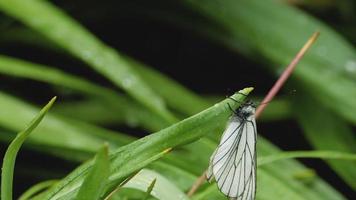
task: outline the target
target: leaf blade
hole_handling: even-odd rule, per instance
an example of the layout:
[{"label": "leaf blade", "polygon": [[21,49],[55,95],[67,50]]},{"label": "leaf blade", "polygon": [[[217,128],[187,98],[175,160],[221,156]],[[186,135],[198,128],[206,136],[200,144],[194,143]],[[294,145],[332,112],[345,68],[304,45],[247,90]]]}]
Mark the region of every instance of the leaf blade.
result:
[{"label": "leaf blade", "polygon": [[44,117],[55,101],[57,97],[55,97],[50,100],[48,104],[44,106],[37,116],[32,120],[27,128],[23,131],[19,133],[16,137],[10,144],[4,155],[2,168],[1,185],[1,199],[7,200],[11,200],[12,198],[13,177],[14,171],[15,162],[17,154],[21,146],[26,139],[29,135],[38,125]]},{"label": "leaf blade", "polygon": [[33,29],[41,33],[61,47],[70,52],[71,54],[85,62],[95,70],[105,76],[117,86],[123,89],[135,99],[142,104],[168,121],[172,123],[177,121],[175,117],[165,108],[164,101],[150,88],[143,81],[131,68],[127,61],[120,56],[118,52],[104,44],[82,26],[59,9],[54,6],[49,2],[36,0],[6,0],[0,2],[0,9],[7,14],[17,19]]},{"label": "leaf blade", "polygon": [[94,162],[92,167],[86,176],[83,182],[80,187],[80,188],[76,197],[77,200],[95,200],[99,199],[100,196],[103,191],[103,189],[109,175],[109,165],[108,150],[108,146],[106,143],[98,152],[95,157]]}]

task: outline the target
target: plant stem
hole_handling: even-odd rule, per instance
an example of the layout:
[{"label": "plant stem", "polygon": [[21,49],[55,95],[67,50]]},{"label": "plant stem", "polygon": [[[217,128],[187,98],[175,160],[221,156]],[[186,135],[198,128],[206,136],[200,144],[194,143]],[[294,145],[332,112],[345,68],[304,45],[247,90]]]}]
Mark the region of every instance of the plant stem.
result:
[{"label": "plant stem", "polygon": [[[316,40],[318,37],[320,33],[319,32],[315,32],[308,40],[287,67],[270,90],[262,102],[256,110],[255,117],[257,119],[263,111],[267,105],[274,97],[278,92],[292,73],[299,62],[302,58],[306,52]],[[206,179],[206,174],[207,170],[205,170],[202,174],[195,182],[187,194],[188,197],[191,197],[198,189],[204,182]]]},{"label": "plant stem", "polygon": [[309,39],[302,48],[297,54],[278,79],[268,93],[262,102],[257,109],[255,114],[255,118],[257,119],[270,101],[271,101],[281,88],[292,73],[299,62],[306,52],[316,40],[320,33],[319,32],[315,32]]}]

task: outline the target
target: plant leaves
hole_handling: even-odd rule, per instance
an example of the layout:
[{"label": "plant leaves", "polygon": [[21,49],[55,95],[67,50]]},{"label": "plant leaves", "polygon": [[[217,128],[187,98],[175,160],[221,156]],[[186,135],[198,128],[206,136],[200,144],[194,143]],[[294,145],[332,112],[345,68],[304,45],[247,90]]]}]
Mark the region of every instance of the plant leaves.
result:
[{"label": "plant leaves", "polygon": [[22,194],[18,199],[21,200],[28,200],[38,193],[51,186],[57,182],[59,181],[57,180],[49,180],[47,181],[41,182],[37,184],[33,185]]},{"label": "plant leaves", "polygon": [[[257,186],[257,199],[273,199],[277,196],[287,196],[291,199],[305,199],[316,200],[318,199],[323,200],[327,199],[332,200],[340,199],[341,200],[346,199],[330,186],[317,177],[312,177],[312,184],[307,184],[301,180],[296,179],[296,175],[306,171],[308,169],[295,160],[281,160],[265,165],[259,165],[257,175],[258,173]],[[257,148],[259,159],[281,154],[283,152],[273,145],[269,143],[263,138],[259,137],[258,139]],[[196,200],[201,199],[226,199],[217,188],[216,184],[210,184],[206,189],[194,195],[192,199]],[[267,188],[266,185],[272,185]],[[274,190],[269,189],[274,187]],[[273,191],[278,190],[276,193]]]},{"label": "plant leaves", "polygon": [[[29,138],[29,141],[38,143],[39,144],[44,144],[48,146],[56,147],[65,149],[78,150],[84,152],[93,152],[97,149],[102,145],[104,141],[97,138],[98,137],[91,136],[86,132],[81,131],[73,126],[65,122],[58,119],[54,115],[49,114],[46,119],[46,122],[40,125]],[[2,114],[0,116],[0,122],[1,126],[11,130],[17,131],[23,129],[23,124],[30,120],[33,115],[39,111],[36,108],[11,96],[4,93],[0,92],[0,109],[2,110]],[[82,135],[87,135],[84,137],[80,136]]]},{"label": "plant leaves", "polygon": [[[319,104],[311,98],[298,98],[298,104],[295,105],[295,110],[298,121],[301,125],[308,140],[316,149],[349,153],[356,153],[356,149],[354,142],[356,139],[350,127],[341,119],[326,109],[322,105],[314,106]],[[326,161],[349,185],[355,189],[356,187],[356,171],[354,170],[356,166],[356,162],[351,162],[339,160],[335,161],[331,160]]]},{"label": "plant leaves", "polygon": [[189,116],[193,115],[207,108],[211,105],[206,101],[202,101],[201,98],[184,87],[171,79],[163,75],[151,68],[145,65],[127,57],[127,58],[134,70],[140,74],[140,75],[145,81],[152,88],[160,95],[164,98],[168,105],[177,110]]},{"label": "plant leaves", "polygon": [[8,148],[5,153],[3,160],[2,168],[1,181],[1,199],[6,200],[12,200],[13,180],[14,168],[17,154],[21,146],[26,139],[29,135],[38,125],[56,100],[56,97],[52,98],[49,102],[30,123],[26,129],[18,134],[15,139],[11,142]]},{"label": "plant leaves", "polygon": [[88,173],[85,178],[82,184],[81,185],[77,195],[75,199],[78,200],[98,200],[103,191],[106,182],[109,176],[109,164],[110,166],[108,155],[108,146],[106,143],[103,148],[101,148],[95,157],[95,159],[93,162],[93,166]]},{"label": "plant leaves", "polygon": [[[146,192],[146,196],[148,193],[148,197],[150,194],[154,197],[161,200],[170,199],[175,200],[188,200],[188,198],[185,194],[184,192],[183,192],[163,176],[155,171],[147,169],[143,169],[122,187],[127,188],[132,188],[140,190]],[[155,181],[154,187],[152,187],[152,183]]]},{"label": "plant leaves", "polygon": [[[17,77],[26,78],[72,89],[91,96],[101,100],[101,105],[105,105],[106,110],[110,111],[109,116],[113,113],[126,121],[127,124],[140,125],[151,130],[158,130],[168,126],[169,122],[155,113],[151,112],[140,105],[110,89],[96,85],[80,77],[69,74],[50,66],[36,64],[13,58],[6,56],[0,56],[0,73]],[[76,107],[74,116],[77,116],[83,113],[78,113],[78,109]],[[100,113],[91,113],[96,116]],[[86,112],[88,112],[88,107],[86,107]],[[92,115],[84,115],[88,117]],[[62,113],[67,110],[63,110]],[[74,113],[68,113],[69,115]],[[108,114],[102,115],[107,116]]]},{"label": "plant leaves", "polygon": [[68,51],[73,55],[85,62],[94,69],[106,77],[119,87],[123,89],[135,99],[168,121],[172,123],[176,121],[175,117],[166,109],[163,100],[157,95],[143,82],[139,76],[132,71],[129,65],[117,52],[100,41],[83,27],[54,6],[50,2],[35,0],[5,0],[0,2],[0,9],[7,14],[15,18],[35,30],[41,33],[58,45]]},{"label": "plant leaves", "polygon": [[334,151],[287,151],[268,156],[259,157],[257,162],[258,166],[268,164],[272,162],[273,162],[285,159],[296,158],[312,158],[327,159],[348,160],[352,161],[356,161],[356,154],[347,153]]},{"label": "plant leaves", "polygon": [[[76,120],[59,117],[48,113],[46,122],[42,123],[31,135],[28,140],[29,147],[33,149],[52,154],[68,159],[78,161],[82,161],[89,158],[104,142],[108,142],[111,148],[121,146],[133,140],[133,138],[122,133],[111,131]],[[9,130],[17,131],[23,129],[23,124],[31,119],[31,117],[37,112],[37,108],[7,94],[0,92],[0,108],[3,114],[0,117],[0,125]],[[0,140],[7,141],[12,138],[10,134],[1,135]]]},{"label": "plant leaves", "polygon": [[[145,197],[141,200],[147,200],[151,195],[151,193],[155,185],[157,179],[155,178],[154,178],[149,186],[148,186]],[[173,194],[173,196],[178,196],[175,194]],[[163,190],[167,189],[165,188],[163,189],[161,190]],[[169,182],[167,181],[167,183],[171,183]]]},{"label": "plant leaves", "polygon": [[[200,113],[171,126],[156,133],[137,140],[134,142],[118,149],[110,155],[111,159],[111,174],[109,179],[110,181],[106,187],[106,191],[109,192],[127,176],[137,170],[138,170],[167,153],[167,149],[192,142],[209,133],[220,122],[226,121],[230,115],[230,111],[225,104],[229,101],[233,108],[239,107],[238,103],[234,102],[230,99],[227,99]],[[49,191],[46,199],[55,199],[65,195],[69,198],[68,195],[72,196],[76,191],[77,184],[81,182],[84,175],[92,164],[84,164],[65,178],[55,187]],[[239,94],[232,95],[236,100],[241,101],[246,97]],[[239,92],[247,95],[253,88],[247,88]]]},{"label": "plant leaves", "polygon": [[298,65],[293,75],[301,82],[305,85],[305,89],[309,91],[311,95],[335,112],[341,115],[350,121],[356,124],[356,104],[354,100],[356,97],[356,84],[354,80],[356,74],[346,67],[356,62],[356,52],[352,45],[348,43],[342,37],[319,21],[297,9],[274,0],[258,1],[260,0],[233,0],[219,1],[215,0],[207,1],[203,0],[199,1],[185,0],[184,4],[207,17],[220,26],[219,31],[210,26],[205,29],[198,25],[200,31],[211,30],[203,33],[216,39],[231,48],[250,56],[260,55],[273,63],[272,65],[268,65],[273,71],[278,73],[281,69],[281,66],[286,66],[298,51],[298,50],[311,34],[317,30],[322,34],[316,43],[308,52],[303,59]]}]

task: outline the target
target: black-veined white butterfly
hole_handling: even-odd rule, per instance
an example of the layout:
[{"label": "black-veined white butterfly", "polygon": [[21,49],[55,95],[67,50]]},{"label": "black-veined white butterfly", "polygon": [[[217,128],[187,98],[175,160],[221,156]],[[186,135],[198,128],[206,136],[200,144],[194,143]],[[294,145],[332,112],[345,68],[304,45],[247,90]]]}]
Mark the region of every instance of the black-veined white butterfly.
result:
[{"label": "black-veined white butterfly", "polygon": [[238,200],[254,200],[256,191],[256,142],[257,134],[255,118],[255,106],[252,102],[248,101],[241,105],[238,109],[234,110],[229,106],[233,113],[223,134],[219,145],[211,157],[209,167],[207,173],[207,178],[210,183],[215,177],[219,190],[231,199]]}]

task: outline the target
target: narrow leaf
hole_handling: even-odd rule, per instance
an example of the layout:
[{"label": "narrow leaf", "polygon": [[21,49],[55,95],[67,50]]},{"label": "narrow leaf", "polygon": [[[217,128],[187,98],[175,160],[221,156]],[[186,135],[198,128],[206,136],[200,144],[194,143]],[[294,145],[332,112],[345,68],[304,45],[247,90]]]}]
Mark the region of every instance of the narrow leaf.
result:
[{"label": "narrow leaf", "polygon": [[[155,185],[157,178],[154,178],[148,187],[146,193],[145,198],[144,196],[143,200],[147,200],[151,195],[151,193]],[[163,189],[166,190],[166,188]],[[172,194],[175,195],[177,194]]]},{"label": "narrow leaf", "polygon": [[[88,118],[90,116],[111,116],[115,113],[114,119],[121,119],[130,125],[139,125],[149,129],[150,130],[158,130],[168,126],[169,122],[155,113],[148,110],[144,107],[134,102],[130,99],[122,95],[120,95],[115,91],[95,84],[81,77],[69,74],[51,66],[41,65],[6,56],[0,55],[0,73],[17,77],[30,79],[47,83],[71,89],[85,94],[100,100],[100,105],[105,105],[105,109],[109,114],[98,115],[100,113],[86,113],[93,110],[92,104],[84,110],[78,110],[83,112],[79,113],[77,108],[73,110],[59,108],[55,109],[70,116],[79,116],[79,119],[84,117]],[[73,105],[80,108],[84,105],[79,104],[80,105]],[[98,110],[93,111],[97,112]]]},{"label": "narrow leaf", "polygon": [[10,144],[4,155],[2,167],[1,186],[1,199],[6,200],[10,200],[14,197],[12,197],[13,185],[13,180],[14,168],[17,154],[21,146],[31,132],[36,128],[55,101],[57,97],[54,97],[39,113],[31,122],[27,128],[23,131],[19,133],[16,137]]},{"label": "narrow leaf", "polygon": [[80,188],[76,197],[77,200],[98,200],[103,191],[103,189],[109,175],[109,164],[108,151],[108,147],[106,144],[97,154],[96,156],[92,167],[86,176],[83,182],[80,187]]},{"label": "narrow leaf", "polygon": [[57,182],[59,181],[57,180],[50,180],[42,182],[41,182],[32,186],[23,193],[19,198],[19,200],[30,200],[33,196],[47,188],[48,188],[53,185]]},{"label": "narrow leaf", "polygon": [[[104,141],[90,134],[91,130],[82,130],[77,128],[72,124],[66,122],[51,114],[48,114],[44,123],[30,135],[29,142],[50,146],[58,148],[69,149],[87,153],[90,152],[94,152],[102,145]],[[0,91],[0,109],[3,113],[0,117],[0,125],[8,130],[17,131],[23,129],[23,124],[30,120],[33,115],[38,112],[37,108],[21,100]],[[53,150],[49,148],[47,149],[50,153]]]},{"label": "narrow leaf", "polygon": [[170,199],[173,200],[188,200],[188,197],[178,188],[173,183],[169,181],[163,176],[159,173],[155,172],[156,171],[145,169],[143,169],[122,187],[127,188],[132,188],[140,190],[146,192],[144,199],[149,199],[147,198],[151,195],[156,198],[160,200]]},{"label": "narrow leaf", "polygon": [[[305,135],[312,146],[319,150],[334,151],[349,153],[356,153],[355,143],[356,139],[351,129],[347,124],[347,123],[333,113],[328,110],[311,98],[298,98],[298,103],[295,104],[295,110],[298,121],[305,131]],[[356,187],[356,161],[328,160],[327,162],[349,185],[355,189]]]},{"label": "narrow leaf", "polygon": [[[234,109],[240,105],[230,99],[226,99],[218,104],[178,123],[173,125],[154,134],[149,135],[121,148],[118,148],[111,156],[111,169],[115,169],[111,172],[110,181],[106,187],[106,191],[109,192],[127,176],[166,154],[168,150],[174,147],[192,142],[211,132],[213,130],[220,124],[226,122],[231,112],[227,106],[228,101]],[[70,195],[75,194],[76,191],[70,186],[75,187],[77,182],[82,180],[83,173],[90,168],[91,164],[90,163],[81,166],[64,179],[55,187],[50,190],[46,199],[59,198],[63,195]],[[236,100],[241,101],[246,97],[240,94],[232,95]],[[246,95],[253,89],[251,88],[247,88],[239,92]],[[69,187],[72,190],[68,191]]]},{"label": "narrow leaf", "polygon": [[119,87],[123,89],[135,99],[142,104],[168,121],[172,123],[176,121],[175,117],[166,109],[163,100],[149,88],[139,76],[131,68],[127,61],[120,56],[119,53],[99,40],[82,26],[59,9],[52,5],[51,2],[38,0],[4,0],[0,2],[0,9],[7,14],[15,18],[35,30],[41,33],[55,43],[86,63],[94,69],[106,77]]},{"label": "narrow leaf", "polygon": [[[356,96],[355,72],[348,67],[356,62],[356,53],[355,48],[337,33],[326,25],[309,15],[300,10],[279,1],[273,0],[227,0],[223,1],[209,0],[185,0],[184,3],[188,7],[198,12],[208,18],[218,26],[212,27],[207,27],[202,24],[195,24],[202,33],[216,39],[230,48],[256,59],[256,54],[260,55],[269,60],[272,64],[268,65],[277,75],[281,66],[285,66],[298,50],[303,42],[316,30],[320,31],[321,35],[317,42],[308,53],[293,74],[297,79],[298,83],[302,83],[306,86],[305,89],[320,102],[332,109],[350,121],[356,124],[356,104],[354,100]],[[189,22],[186,18],[182,18],[181,22]]]},{"label": "narrow leaf", "polygon": [[352,161],[356,161],[356,154],[346,153],[342,152],[330,151],[288,151],[287,152],[283,152],[276,154],[268,156],[259,157],[258,160],[258,166],[268,164],[272,162],[273,162],[285,159],[298,158],[312,158],[327,159],[348,160]]}]

